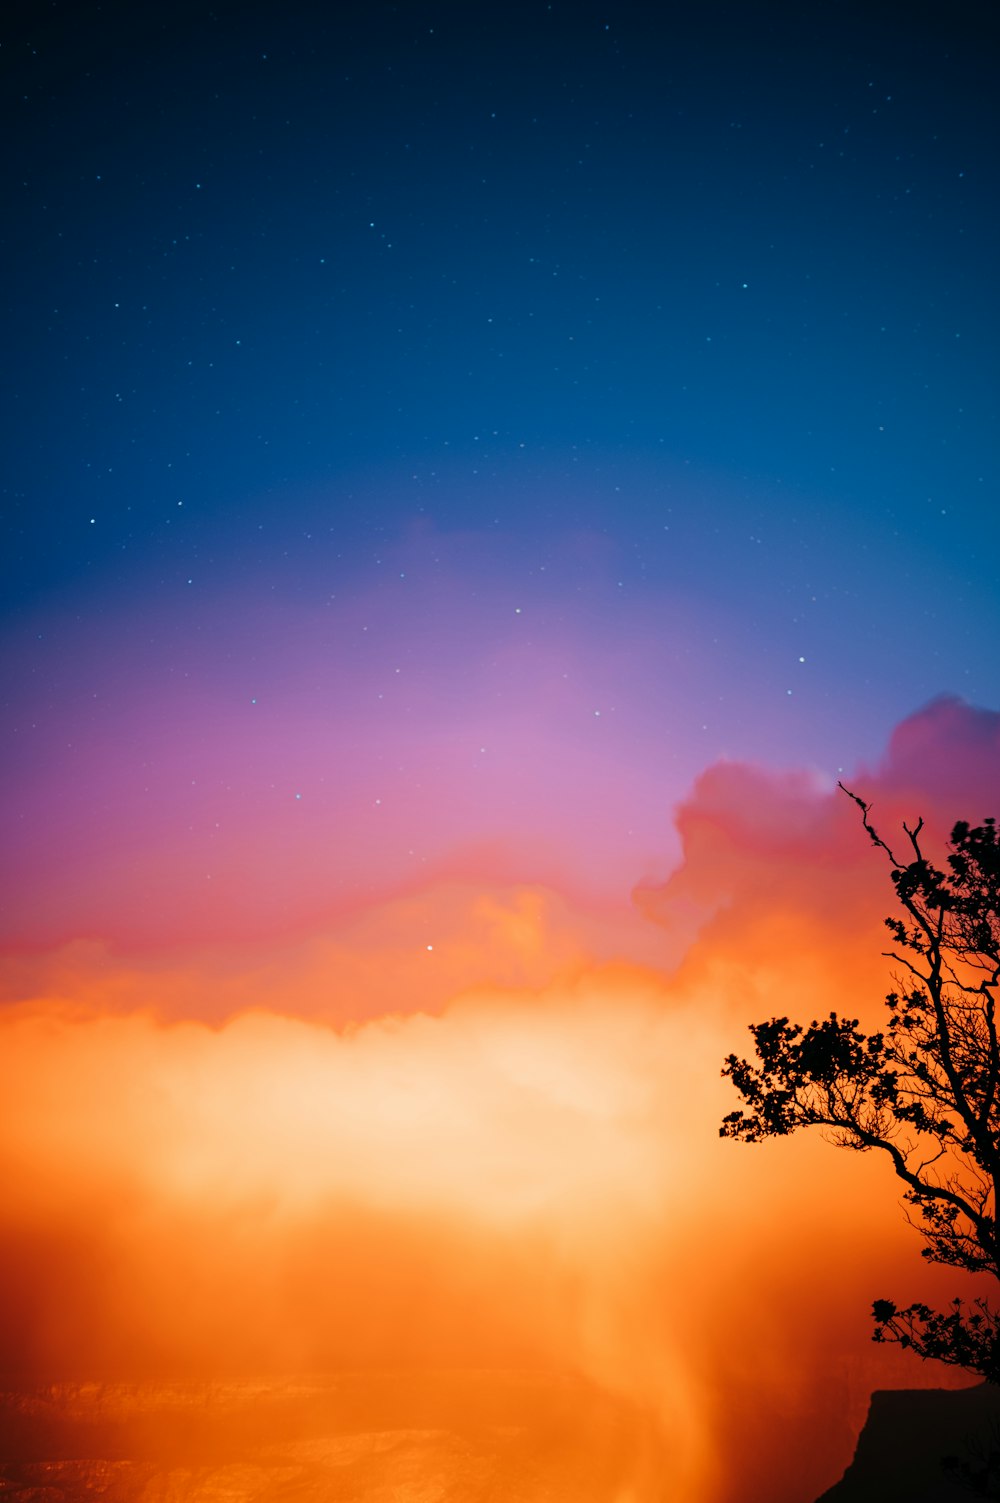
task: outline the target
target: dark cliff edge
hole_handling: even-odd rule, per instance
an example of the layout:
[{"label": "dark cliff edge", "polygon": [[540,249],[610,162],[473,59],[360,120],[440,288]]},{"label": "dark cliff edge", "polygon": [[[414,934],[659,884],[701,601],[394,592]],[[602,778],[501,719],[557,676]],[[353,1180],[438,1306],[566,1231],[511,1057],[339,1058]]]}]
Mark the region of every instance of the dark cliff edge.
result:
[{"label": "dark cliff edge", "polygon": [[984,1384],[959,1390],[890,1390],[874,1392],[853,1460],[840,1481],[823,1493],[816,1503],[968,1503],[976,1497],[1000,1497],[1000,1491],[977,1492],[948,1474],[941,1462],[949,1456],[981,1472],[991,1451],[1000,1450],[1000,1387]]}]

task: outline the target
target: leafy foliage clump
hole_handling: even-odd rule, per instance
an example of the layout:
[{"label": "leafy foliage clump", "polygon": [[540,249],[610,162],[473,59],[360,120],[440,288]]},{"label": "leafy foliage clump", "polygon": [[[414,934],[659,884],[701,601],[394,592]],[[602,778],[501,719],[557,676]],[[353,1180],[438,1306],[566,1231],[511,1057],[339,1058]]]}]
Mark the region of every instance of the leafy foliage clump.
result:
[{"label": "leafy foliage clump", "polygon": [[[996,997],[1000,972],[1000,839],[993,817],[974,827],[961,820],[952,829],[946,870],[931,865],[921,847],[922,820],[906,831],[906,860],[899,859],[871,824],[869,805],[845,788],[859,808],[867,835],[887,859],[900,913],[885,920],[895,947],[886,954],[898,965],[896,989],[885,998],[888,1014],[883,1030],[867,1034],[856,1019],[831,1014],[804,1027],[783,1017],[750,1026],[757,1054],[754,1063],[729,1054],[723,1070],[743,1099],[744,1107],[725,1116],[719,1135],[750,1142],[787,1135],[803,1127],[820,1127],[841,1147],[885,1153],[900,1181],[927,1260],[1000,1279],[1000,1243],[996,1222],[1000,1155],[1000,1041],[997,1030]],[[1000,1383],[1000,1313],[981,1298],[970,1305],[958,1299],[943,1313],[918,1303],[901,1310],[887,1299],[874,1302],[875,1341],[890,1341]]]}]

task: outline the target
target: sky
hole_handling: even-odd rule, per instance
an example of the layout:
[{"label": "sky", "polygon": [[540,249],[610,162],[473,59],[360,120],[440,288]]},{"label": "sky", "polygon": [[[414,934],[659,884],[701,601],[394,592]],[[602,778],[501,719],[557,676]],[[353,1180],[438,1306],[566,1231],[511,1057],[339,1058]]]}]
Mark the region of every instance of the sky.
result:
[{"label": "sky", "polygon": [[[979,818],[997,810],[1000,721],[996,376],[995,18],[986,5],[873,5],[508,3],[65,5],[30,0],[2,20],[4,389],[0,619],[3,784],[0,979],[9,1081],[0,1147],[12,1183],[6,1348],[25,1372],[206,1366],[208,1351],[242,1370],[380,1362],[534,1365],[578,1373],[654,1418],[675,1483],[696,1503],[734,1499],[732,1415],[763,1503],[805,1503],[842,1469],[879,1370],[866,1344],[871,1265],[926,1277],[889,1193],[849,1194],[858,1167],[817,1151],[832,1193],[811,1188],[827,1252],[794,1210],[809,1146],[781,1157],[716,1142],[720,1063],[759,1009],[878,1004],[881,884],[836,779],[879,796],[885,820]],[[342,1248],[346,1306],[318,1291],[332,1246]],[[728,1336],[739,1308],[757,1329],[754,1365]],[[710,1313],[698,1328],[677,1291],[698,1280]],[[188,1245],[192,1225],[202,1252],[166,1270],[161,1248]],[[620,1496],[646,1503],[657,1484],[640,1468]],[[259,1342],[243,1340],[249,1299],[266,1312]],[[846,1258],[835,1297],[814,1271]],[[740,1229],[724,1222],[713,1187],[725,1183]],[[460,1296],[455,1267],[479,1270]]]}]

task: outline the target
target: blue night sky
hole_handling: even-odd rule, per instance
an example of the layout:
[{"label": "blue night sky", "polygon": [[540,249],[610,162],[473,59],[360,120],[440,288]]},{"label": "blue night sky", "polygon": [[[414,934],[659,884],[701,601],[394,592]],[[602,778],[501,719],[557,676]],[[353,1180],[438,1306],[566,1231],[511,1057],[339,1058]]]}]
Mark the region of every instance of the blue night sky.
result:
[{"label": "blue night sky", "polygon": [[[255,730],[214,710],[269,699],[289,744],[321,740],[336,762],[347,734],[360,761],[398,745],[404,782],[419,759],[448,779],[433,736],[456,735],[477,692],[518,743],[507,768],[564,759],[580,741],[568,712],[559,719],[543,663],[619,726],[619,740],[578,777],[643,783],[621,826],[656,829],[633,874],[667,860],[669,807],[718,755],[831,773],[879,754],[893,725],[940,694],[999,704],[995,424],[995,21],[985,6],[876,5],[386,4],[284,5],[25,5],[4,25],[6,398],[3,640],[14,833],[53,822],[76,833],[117,798],[87,791],[95,764],[124,790],[135,773],[135,731],[164,746],[180,725],[222,764],[249,758],[243,819],[253,820]],[[385,700],[384,676],[414,669],[421,688],[358,732],[361,700]],[[180,795],[142,777],[124,820]],[[164,704],[179,680],[198,681],[194,700]],[[475,838],[480,817],[471,798],[462,837]]]}]

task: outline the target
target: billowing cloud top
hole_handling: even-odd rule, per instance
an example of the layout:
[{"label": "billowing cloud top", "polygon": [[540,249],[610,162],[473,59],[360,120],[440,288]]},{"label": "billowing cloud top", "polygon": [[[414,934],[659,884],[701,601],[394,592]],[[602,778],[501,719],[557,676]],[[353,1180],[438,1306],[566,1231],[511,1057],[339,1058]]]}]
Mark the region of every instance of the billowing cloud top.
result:
[{"label": "billowing cloud top", "polygon": [[[793,1500],[837,1475],[871,1386],[901,1380],[895,1359],[868,1357],[866,1307],[875,1294],[950,1294],[953,1282],[922,1266],[882,1167],[803,1140],[752,1151],[718,1141],[717,1124],[730,1102],[718,1072],[724,1053],[743,1044],[745,1023],[776,1012],[811,1017],[833,1007],[875,1017],[887,982],[880,932],[892,889],[848,799],[820,777],[720,762],[701,774],[676,815],[683,857],[665,882],[639,884],[632,910],[535,884],[487,881],[468,868],[383,895],[293,939],[123,951],[81,941],[6,957],[0,1133],[4,1180],[3,1346],[14,1366],[31,1373],[162,1369],[173,1373],[458,1366],[579,1374],[653,1425],[655,1457],[622,1462],[617,1484],[640,1503],[667,1477],[697,1503],[750,1497]],[[958,816],[981,817],[996,803],[1000,715],[940,699],[901,724],[877,766],[848,774],[886,834],[922,814],[935,842]],[[901,1382],[941,1381],[906,1367]]]}]

